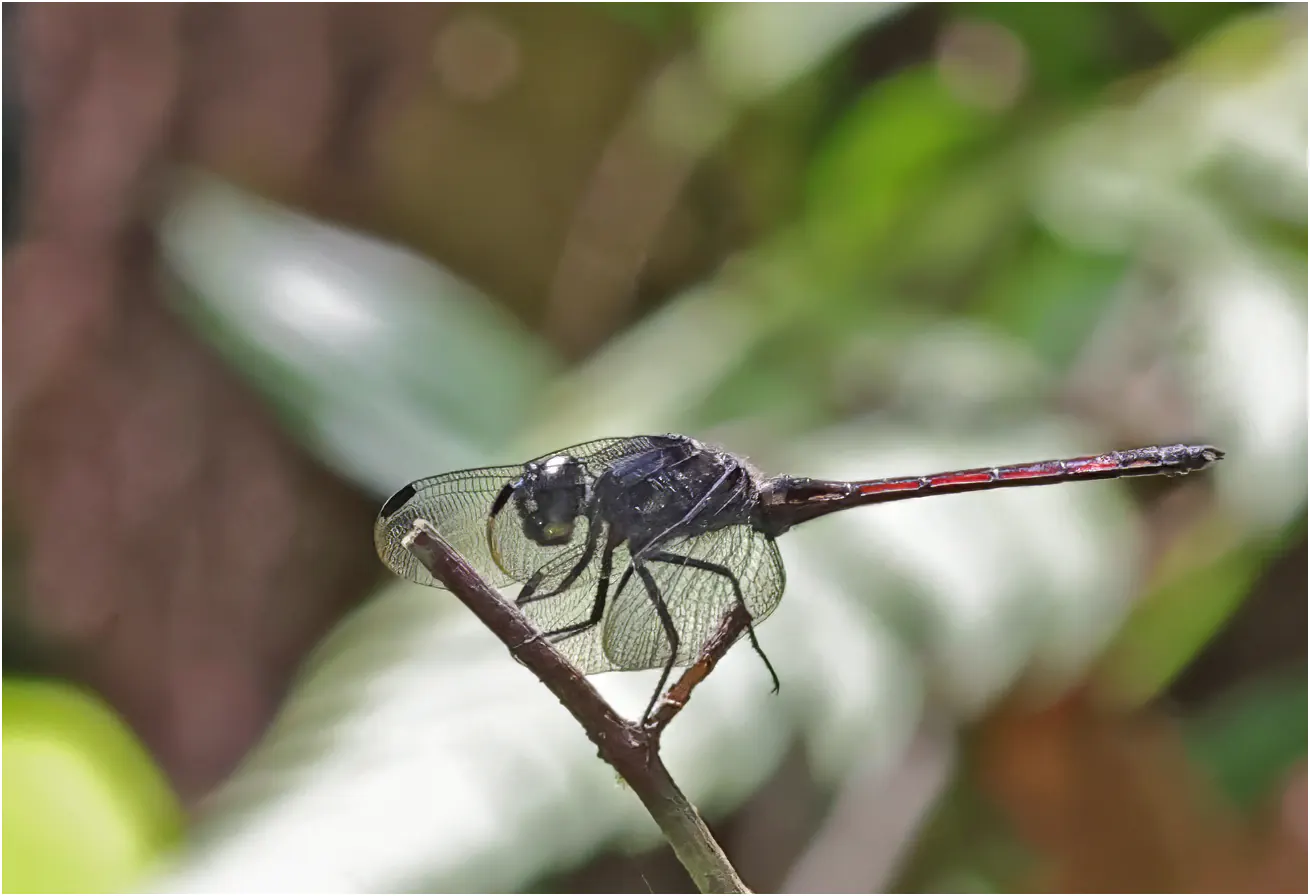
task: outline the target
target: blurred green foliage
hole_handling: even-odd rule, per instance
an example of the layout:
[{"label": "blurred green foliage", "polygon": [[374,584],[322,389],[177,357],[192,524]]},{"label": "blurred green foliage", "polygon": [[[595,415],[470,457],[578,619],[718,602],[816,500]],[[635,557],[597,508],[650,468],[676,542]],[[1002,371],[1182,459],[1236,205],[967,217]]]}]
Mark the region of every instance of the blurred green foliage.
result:
[{"label": "blurred green foliage", "polygon": [[154,869],[179,841],[183,827],[182,809],[146,750],[109,707],[96,697],[60,683],[5,678],[3,686],[4,814],[4,891],[9,892],[114,892],[132,889],[145,873]]},{"label": "blurred green foliage", "polygon": [[1218,540],[1203,534],[1194,541],[1180,546],[1178,550],[1202,553],[1202,557],[1185,560],[1170,556],[1163,563],[1185,571],[1165,578],[1163,582],[1146,596],[1139,611],[1131,617],[1109,654],[1110,674],[1120,694],[1129,701],[1144,702],[1158,696],[1221,629],[1224,623],[1238,608],[1270,562],[1293,544],[1293,539],[1305,535],[1295,527],[1271,543],[1256,541],[1228,549],[1216,548],[1212,554],[1205,549]]},{"label": "blurred green foliage", "polygon": [[1283,674],[1266,676],[1233,690],[1190,722],[1187,731],[1190,754],[1210,772],[1229,798],[1244,808],[1256,807],[1276,792],[1283,779],[1306,756],[1307,706],[1306,668],[1300,667]]}]

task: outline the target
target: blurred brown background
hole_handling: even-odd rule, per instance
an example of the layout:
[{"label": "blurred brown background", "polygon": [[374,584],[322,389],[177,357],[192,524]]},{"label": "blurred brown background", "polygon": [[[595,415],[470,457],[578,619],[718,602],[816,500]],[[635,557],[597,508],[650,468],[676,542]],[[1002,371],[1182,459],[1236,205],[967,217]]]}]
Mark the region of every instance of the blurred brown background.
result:
[{"label": "blurred brown background", "polygon": [[[278,367],[277,297],[229,280],[249,311],[224,311],[190,260],[206,254],[257,279],[259,266],[204,236],[263,232],[239,218],[209,232],[182,214],[197,168],[302,215],[413,250],[483,296],[518,342],[494,355],[449,323],[472,357],[430,376],[475,405],[479,365],[522,365],[521,382],[555,382],[549,405],[501,383],[505,406],[563,407],[553,432],[606,406],[589,385],[619,359],[642,387],[627,394],[659,430],[680,425],[794,464],[788,445],[889,412],[924,439],[960,444],[931,408],[978,432],[1008,433],[1047,414],[1078,418],[1084,451],[1200,436],[1230,450],[1228,481],[1128,489],[1140,558],[1138,581],[1105,649],[1054,693],[1030,667],[973,712],[958,712],[925,671],[926,708],[905,748],[878,773],[816,774],[799,742],[714,826],[755,889],[1049,889],[1065,891],[1298,891],[1306,882],[1304,481],[1262,479],[1248,445],[1262,446],[1264,470],[1304,469],[1304,340],[1284,358],[1261,335],[1270,315],[1241,318],[1246,286],[1304,326],[1305,144],[1283,86],[1306,49],[1302,10],[1235,4],[912,5],[904,7],[675,7],[660,5],[35,5],[5,9],[5,265],[6,681],[38,676],[85,684],[123,717],[202,831],[210,798],[266,732],[311,650],[382,582],[367,534],[386,483],[469,464],[514,461],[515,414],[466,426],[433,410],[433,428],[460,435],[469,455],[432,447],[426,470],[364,461],[322,421],[348,370],[376,370],[376,356],[303,330],[296,336],[340,381]],[[743,317],[759,324],[731,370],[678,392],[660,381],[681,359],[643,347],[640,334],[683,325],[690,347],[704,318],[659,316],[674,296],[704,286],[745,295]],[[526,861],[521,887],[592,892],[686,889],[667,851],[619,853],[597,832],[571,870]],[[957,366],[950,337],[923,346],[940,382],[905,347],[963,327],[1004,334],[1024,361]],[[417,860],[343,887],[480,888],[473,856],[455,876]],[[1257,409],[1259,383],[1302,390],[1293,411]],[[371,350],[424,363],[426,347],[383,337]],[[1194,284],[1233,284],[1224,318]],[[377,298],[359,294],[360,333],[385,316]],[[976,399],[961,395],[1032,369],[1040,375]],[[1239,376],[1224,365],[1260,355],[1268,371]],[[301,235],[309,257],[354,258]],[[282,879],[247,866],[253,888]],[[400,438],[377,428],[379,458]],[[1229,343],[1188,328],[1227,330]]]}]

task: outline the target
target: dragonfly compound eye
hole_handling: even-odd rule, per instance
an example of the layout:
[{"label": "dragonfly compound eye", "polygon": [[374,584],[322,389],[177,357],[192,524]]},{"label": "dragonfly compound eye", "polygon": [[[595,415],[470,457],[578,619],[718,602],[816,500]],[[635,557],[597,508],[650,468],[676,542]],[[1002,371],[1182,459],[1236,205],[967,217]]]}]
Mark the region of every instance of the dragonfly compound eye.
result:
[{"label": "dragonfly compound eye", "polygon": [[522,483],[515,493],[516,506],[520,515],[525,536],[537,544],[545,546],[557,546],[568,544],[573,537],[576,519],[584,513],[587,492],[584,466],[575,459],[566,455],[560,455],[539,463],[528,464]]}]

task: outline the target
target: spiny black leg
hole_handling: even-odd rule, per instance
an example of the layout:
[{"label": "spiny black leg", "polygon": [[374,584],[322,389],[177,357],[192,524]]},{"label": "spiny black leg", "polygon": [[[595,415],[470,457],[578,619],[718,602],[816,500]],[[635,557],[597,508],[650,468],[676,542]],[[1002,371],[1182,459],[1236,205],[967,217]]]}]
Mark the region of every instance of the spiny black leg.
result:
[{"label": "spiny black leg", "polygon": [[[588,619],[550,632],[546,632],[543,636],[555,643],[562,641],[571,636],[582,633],[599,624],[603,616],[606,603],[609,580],[611,574],[614,544],[610,542],[602,552],[597,590],[591,613]],[[619,591],[627,581],[628,573],[619,586]]]},{"label": "spiny black leg", "polygon": [[587,536],[583,552],[579,560],[569,571],[558,586],[547,592],[537,595],[535,591],[544,576],[543,570],[539,569],[530,577],[516,598],[516,604],[521,607],[533,602],[555,596],[570,588],[590,563],[595,554],[599,528],[595,519],[589,518]]},{"label": "spiny black leg", "polygon": [[514,601],[519,607],[556,596],[571,587],[590,563],[595,550],[588,551],[584,550],[583,555],[555,588],[539,594],[534,593],[544,577],[543,571],[539,570],[530,577]]},{"label": "spiny black leg", "polygon": [[772,679],[774,694],[780,690],[780,682],[778,676],[757,640],[750,614],[745,602],[738,578],[728,567],[688,556],[661,551],[648,556],[647,560],[682,565],[720,575],[728,579],[732,587],[736,600],[746,614],[748,637],[753,648],[763,661]]},{"label": "spiny black leg", "polygon": [[[614,592],[615,600],[619,597],[630,580],[634,569],[630,565],[621,577],[618,585]],[[587,630],[582,627],[578,626],[578,632],[568,632],[570,627],[546,634],[545,637],[558,636],[556,640],[561,641],[572,635]],[[593,607],[593,616],[597,622],[593,623],[589,620],[584,625],[588,627],[592,624],[597,624],[603,614],[603,603]]]},{"label": "spiny black leg", "polygon": [[663,692],[676,661],[680,645],[679,637],[664,600],[652,575],[645,567],[641,560],[634,559],[629,569],[634,569],[643,582],[665,632],[670,647],[670,657],[664,668],[659,682],[641,719],[641,725],[645,724],[658,699]]},{"label": "spiny black leg", "polygon": [[522,606],[526,603],[531,602],[534,593],[539,586],[544,576],[543,572],[539,569],[526,581],[515,601],[517,605]]}]

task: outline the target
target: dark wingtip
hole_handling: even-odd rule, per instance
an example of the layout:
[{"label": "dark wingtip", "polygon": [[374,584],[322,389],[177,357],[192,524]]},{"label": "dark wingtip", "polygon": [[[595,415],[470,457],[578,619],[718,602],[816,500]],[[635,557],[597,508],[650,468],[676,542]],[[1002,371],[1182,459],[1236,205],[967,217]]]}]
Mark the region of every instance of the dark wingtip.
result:
[{"label": "dark wingtip", "polygon": [[379,513],[380,519],[388,519],[404,506],[416,494],[416,490],[412,483],[404,487],[391,496],[384,504]]},{"label": "dark wingtip", "polygon": [[1225,457],[1225,452],[1218,448],[1210,445],[1202,445],[1195,449],[1195,457],[1200,461],[1202,466],[1211,464]]}]

